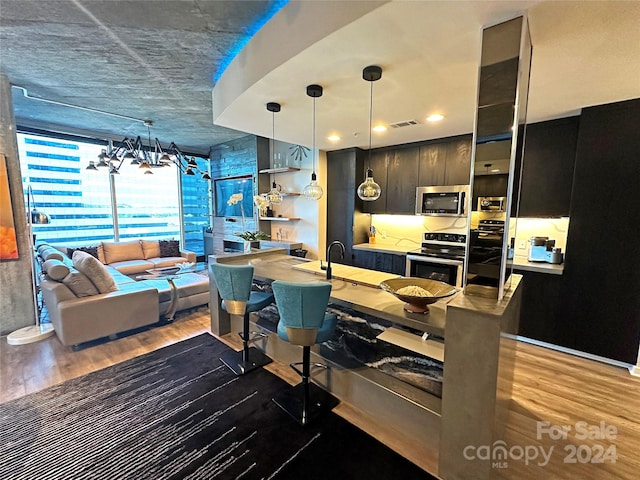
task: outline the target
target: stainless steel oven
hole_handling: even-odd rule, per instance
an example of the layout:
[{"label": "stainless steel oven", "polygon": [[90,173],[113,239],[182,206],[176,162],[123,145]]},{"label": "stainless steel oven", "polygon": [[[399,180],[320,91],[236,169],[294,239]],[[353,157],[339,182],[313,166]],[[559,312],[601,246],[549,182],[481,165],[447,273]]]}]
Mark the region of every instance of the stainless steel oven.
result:
[{"label": "stainless steel oven", "polygon": [[428,278],[441,281],[460,288],[463,286],[463,268],[466,245],[466,235],[462,234],[441,233],[427,232],[424,236],[421,248],[407,253],[405,276],[413,277]]}]

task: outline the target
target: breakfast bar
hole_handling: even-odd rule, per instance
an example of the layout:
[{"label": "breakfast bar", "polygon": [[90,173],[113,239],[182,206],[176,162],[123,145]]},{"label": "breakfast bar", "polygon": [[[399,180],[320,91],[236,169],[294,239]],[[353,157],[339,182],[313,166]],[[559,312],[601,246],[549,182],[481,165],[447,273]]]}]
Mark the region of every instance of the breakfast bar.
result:
[{"label": "breakfast bar", "polygon": [[[490,471],[489,461],[463,458],[463,450],[466,445],[488,445],[499,438],[511,392],[514,347],[512,337],[517,332],[520,297],[520,276],[514,275],[508,292],[503,300],[497,301],[479,287],[473,294],[466,295],[461,292],[431,304],[427,314],[411,313],[404,310],[402,301],[374,285],[394,275],[342,265],[333,265],[334,276],[330,281],[318,263],[287,255],[281,248],[209,257],[209,263],[250,264],[254,266],[254,279],[267,283],[274,280],[305,282],[327,281],[332,284],[330,303],[350,309],[366,318],[379,319],[391,326],[376,338],[444,363],[441,397],[367,366],[348,366],[335,362],[331,354],[319,347],[313,351],[314,361],[321,361],[331,367],[326,372],[314,377],[314,381],[344,401],[380,422],[397,430],[423,447],[429,470],[447,478],[468,478],[480,470]],[[221,309],[215,282],[211,280],[211,329],[217,336],[240,330],[238,320]],[[278,339],[277,335],[267,332],[269,336],[257,345],[271,357],[284,363],[295,361],[299,355],[296,348]],[[262,329],[255,316],[253,328]]]}]

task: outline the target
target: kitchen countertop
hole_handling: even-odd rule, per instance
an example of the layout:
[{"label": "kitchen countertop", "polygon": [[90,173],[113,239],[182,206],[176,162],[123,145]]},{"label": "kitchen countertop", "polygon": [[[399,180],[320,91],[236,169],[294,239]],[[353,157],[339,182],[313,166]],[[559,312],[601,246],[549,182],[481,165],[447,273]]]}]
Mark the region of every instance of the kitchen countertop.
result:
[{"label": "kitchen countertop", "polygon": [[[381,272],[358,269],[351,271],[339,272],[341,264],[331,264],[335,274],[342,273],[349,278],[344,280],[336,277],[329,281],[332,285],[331,300],[363,313],[376,316],[423,332],[427,332],[440,337],[444,337],[446,306],[457,294],[429,305],[429,315],[406,312],[403,307],[404,303],[391,294],[370,285],[372,280],[358,275],[362,272],[369,272],[371,276],[398,277]],[[316,262],[283,254],[284,249],[266,249],[254,251],[248,254],[232,254],[209,257],[209,263],[216,262],[228,264],[250,264],[254,266],[254,277],[272,280],[283,280],[297,282],[311,282],[328,281],[314,270]],[[349,274],[358,274],[357,279]]]},{"label": "kitchen countertop", "polygon": [[400,255],[406,255],[410,251],[415,250],[420,248],[420,244],[399,246],[393,245],[389,245],[373,243],[374,244],[366,243],[361,243],[353,246],[354,250],[370,251]]},{"label": "kitchen countertop", "polygon": [[513,266],[514,270],[529,271],[539,273],[559,275],[563,274],[564,264],[552,264],[544,262],[529,262],[526,256],[521,256],[515,255],[513,261]]},{"label": "kitchen countertop", "polygon": [[[400,277],[398,275],[375,271],[347,265],[332,263],[332,278],[340,279],[348,282],[377,288],[380,283],[387,280]],[[318,261],[313,261],[291,266],[294,269],[309,272],[320,275],[326,279],[326,262]],[[323,265],[325,268],[323,271]]]},{"label": "kitchen countertop", "polygon": [[[548,274],[559,275],[563,275],[564,264],[552,264],[544,262],[530,262],[526,256],[515,255],[513,263],[513,268],[517,270]],[[419,244],[413,248],[410,246],[401,246],[378,244],[361,243],[353,246],[355,250],[367,251],[400,255],[405,255],[412,250],[419,248]]]}]

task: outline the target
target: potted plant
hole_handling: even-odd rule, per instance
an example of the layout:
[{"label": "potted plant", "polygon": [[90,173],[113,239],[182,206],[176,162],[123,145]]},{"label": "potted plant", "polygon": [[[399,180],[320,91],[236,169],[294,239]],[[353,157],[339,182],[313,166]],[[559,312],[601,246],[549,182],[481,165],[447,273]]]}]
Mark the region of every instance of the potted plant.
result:
[{"label": "potted plant", "polygon": [[243,232],[237,232],[233,234],[239,237],[244,240],[244,246],[243,251],[247,253],[251,251],[251,248],[260,248],[260,240],[269,239],[271,236],[261,231],[245,231]]}]

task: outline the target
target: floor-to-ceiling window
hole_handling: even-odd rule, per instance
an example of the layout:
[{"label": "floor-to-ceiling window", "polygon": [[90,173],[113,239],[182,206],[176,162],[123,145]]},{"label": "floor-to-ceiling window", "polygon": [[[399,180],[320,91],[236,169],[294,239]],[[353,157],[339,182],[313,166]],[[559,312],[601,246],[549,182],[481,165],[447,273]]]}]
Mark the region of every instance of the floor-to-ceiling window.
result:
[{"label": "floor-to-ceiling window", "polygon": [[[51,224],[33,226],[38,241],[69,245],[86,245],[104,240],[139,238],[180,238],[181,229],[180,210],[180,189],[183,195],[183,215],[184,247],[200,255],[204,254],[202,230],[210,223],[210,182],[202,179],[200,175],[179,175],[176,165],[152,169],[153,174],[146,175],[135,165],[122,164],[119,175],[110,175],[106,169],[86,170],[90,160],[95,160],[105,145],[101,142],[94,143],[25,133],[18,133],[18,146],[25,193],[31,187],[33,194],[30,200],[33,206],[51,216]],[[202,171],[208,171],[207,160],[196,158]],[[115,211],[117,222],[113,222]]]},{"label": "floor-to-ceiling window", "polygon": [[68,244],[90,244],[96,241],[113,239],[114,235],[109,180],[108,174],[96,175],[85,169],[87,158],[95,158],[104,146],[38,136],[18,134],[18,146],[25,193],[31,186],[32,198],[25,198],[25,206],[30,202],[32,207],[47,213],[51,218],[51,224],[33,226],[34,232],[38,241]]},{"label": "floor-to-ceiling window", "polygon": [[114,188],[117,201],[117,210],[119,239],[123,241],[134,238],[154,239],[163,238],[180,239],[179,196],[177,178],[177,169],[175,165],[151,169],[152,174],[146,174],[136,165],[123,165],[120,170],[120,174],[114,176]]}]

